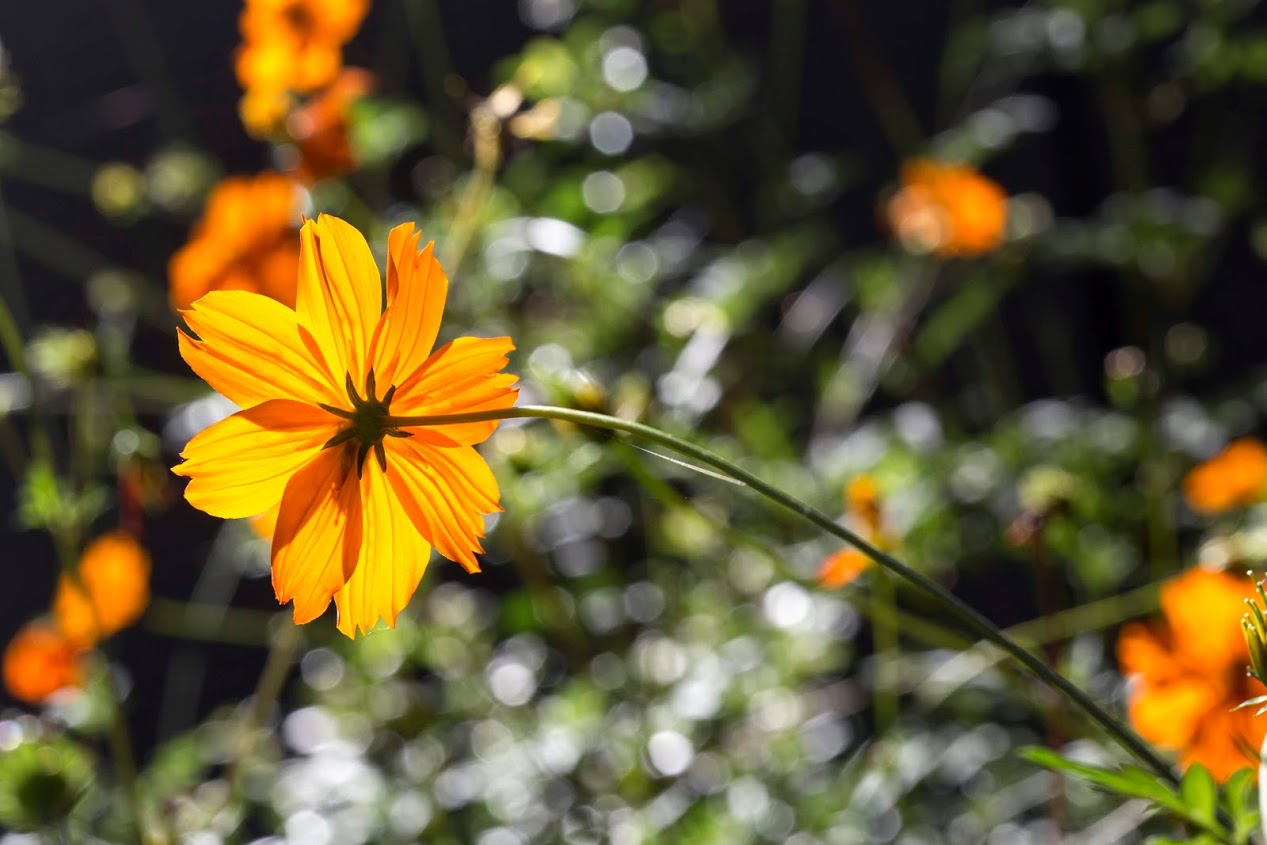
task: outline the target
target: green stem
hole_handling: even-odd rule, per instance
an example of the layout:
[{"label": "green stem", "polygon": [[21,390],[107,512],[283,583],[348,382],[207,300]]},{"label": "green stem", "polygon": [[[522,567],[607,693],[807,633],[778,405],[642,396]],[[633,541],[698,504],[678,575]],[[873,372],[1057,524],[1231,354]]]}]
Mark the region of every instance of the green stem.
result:
[{"label": "green stem", "polygon": [[949,612],[970,631],[997,646],[1018,661],[1036,677],[1071,701],[1110,735],[1116,743],[1169,782],[1177,784],[1177,778],[1170,765],[1129,728],[1104,709],[1086,693],[1007,635],[980,613],[929,577],[868,543],[855,533],[812,507],[727,460],[703,448],[646,425],[597,413],[546,406],[525,406],[513,408],[448,415],[386,417],[383,424],[398,427],[440,426],[508,419],[531,418],[552,419],[624,433],[658,444],[711,467],[751,488],[758,493],[851,545],[928,596]]},{"label": "green stem", "polygon": [[275,636],[247,711],[242,721],[236,747],[226,778],[229,784],[230,806],[242,805],[240,822],[244,822],[246,817],[244,786],[247,760],[254,751],[258,735],[274,704],[278,701],[289,673],[302,648],[304,640],[299,628],[293,625],[282,625]]},{"label": "green stem", "polygon": [[455,277],[469,247],[493,188],[497,170],[501,162],[500,138],[501,124],[497,117],[488,108],[478,107],[472,113],[470,130],[474,152],[474,167],[465,184],[448,238],[448,251],[444,263],[450,277]]},{"label": "green stem", "polygon": [[135,828],[135,841],[140,844],[148,842],[138,787],[136,763],[126,716],[122,702],[107,671],[102,680],[105,686],[111,711],[108,739],[115,767],[125,795],[125,802]]},{"label": "green stem", "polygon": [[877,736],[883,734],[897,720],[899,704],[896,679],[899,673],[898,662],[900,658],[895,593],[889,573],[876,571],[871,582],[870,611],[874,653],[874,680],[873,695],[874,721]]}]

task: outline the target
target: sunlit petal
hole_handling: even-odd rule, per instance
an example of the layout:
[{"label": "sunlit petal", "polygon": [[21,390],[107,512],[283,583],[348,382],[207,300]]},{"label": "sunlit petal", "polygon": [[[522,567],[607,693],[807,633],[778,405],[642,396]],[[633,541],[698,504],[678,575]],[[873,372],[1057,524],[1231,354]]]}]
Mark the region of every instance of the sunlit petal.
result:
[{"label": "sunlit petal", "polygon": [[350,373],[358,386],[364,383],[367,351],[382,309],[382,285],[378,269],[364,237],[353,227],[336,217],[322,214],[316,221],[307,220],[301,231],[300,264],[296,307],[300,321],[310,329],[330,370],[338,374]]},{"label": "sunlit petal", "polygon": [[[392,406],[394,415],[436,415],[510,408],[516,401],[516,376],[498,372],[507,364],[506,354],[515,347],[508,337],[485,339],[465,337],[456,339],[433,353],[418,371],[400,384]],[[497,421],[412,429],[418,439],[435,443],[469,445],[484,441],[497,426]]]},{"label": "sunlit petal", "polygon": [[182,314],[198,341],[178,331],[181,355],[190,367],[212,387],[242,407],[249,407],[271,399],[285,397],[302,400],[313,404],[338,402],[343,395],[342,377],[336,384],[328,369],[315,358],[311,335],[297,323],[295,312],[272,299],[245,291],[215,291],[203,297]]},{"label": "sunlit petal", "polygon": [[472,447],[438,448],[413,438],[388,443],[389,481],[404,510],[417,528],[441,554],[461,564],[471,573],[480,570],[475,554],[484,552],[478,540],[484,536],[483,514],[500,511],[498,485],[486,462]]},{"label": "sunlit petal", "polygon": [[434,245],[429,242],[420,253],[417,248],[422,234],[414,231],[414,224],[410,223],[395,227],[389,237],[387,280],[387,309],[383,315],[373,354],[375,370],[382,384],[396,383],[398,374],[408,375],[417,371],[426,363],[436,339],[447,296],[448,280],[434,254]]},{"label": "sunlit petal", "polygon": [[280,503],[291,476],[321,450],[322,446],[338,429],[339,420],[317,407],[293,400],[275,399],[237,413],[209,427],[194,437],[182,452],[185,462],[173,468],[174,473],[191,478],[185,492],[186,499],[197,508],[220,518],[252,517]]},{"label": "sunlit petal", "polygon": [[362,524],[360,486],[347,451],[342,449],[322,450],[305,466],[294,473],[285,489],[274,535],[272,550],[273,585],[279,604],[294,600],[294,621],[301,624],[310,621],[323,613],[334,594],[343,587],[354,571],[362,540]]},{"label": "sunlit petal", "polygon": [[338,611],[338,629],[349,637],[371,630],[381,618],[393,628],[398,614],[408,603],[423,576],[431,554],[431,548],[398,501],[387,477],[395,468],[384,474],[375,460],[366,463],[360,485],[363,520],[363,538],[358,561],[350,579],[334,596]]}]

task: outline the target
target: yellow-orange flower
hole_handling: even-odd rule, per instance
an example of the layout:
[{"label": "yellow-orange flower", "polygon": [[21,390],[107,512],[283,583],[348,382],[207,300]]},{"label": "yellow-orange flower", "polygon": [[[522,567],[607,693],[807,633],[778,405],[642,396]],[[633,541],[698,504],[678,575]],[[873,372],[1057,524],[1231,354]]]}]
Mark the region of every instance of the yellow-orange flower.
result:
[{"label": "yellow-orange flower", "polygon": [[356,33],[368,9],[368,0],[247,0],[238,22],[242,38],[235,64],[239,82],[246,92],[240,109],[244,123],[253,134],[264,135],[280,127],[288,92],[308,93],[334,82],[342,64],[342,48]]},{"label": "yellow-orange flower", "polygon": [[[1123,627],[1117,643],[1117,657],[1124,673],[1136,676],[1128,707],[1129,719],[1141,736],[1160,747],[1177,751],[1184,766],[1200,762],[1220,781],[1252,763],[1267,731],[1267,720],[1253,717],[1253,708],[1232,711],[1244,700],[1267,693],[1264,686],[1246,675],[1250,654],[1239,624],[1245,610],[1244,599],[1255,596],[1253,582],[1247,578],[1197,567],[1180,574],[1163,585],[1160,598],[1165,623],[1151,628],[1137,622]],[[1253,750],[1248,756],[1241,744]]]},{"label": "yellow-orange flower", "polygon": [[[879,488],[875,481],[870,475],[862,474],[855,477],[845,486],[844,497],[846,514],[866,540],[882,550],[892,548],[893,542],[883,529]],[[853,582],[874,563],[871,559],[856,548],[849,546],[833,554],[823,561],[819,568],[817,577],[821,586],[831,589],[845,586]]]},{"label": "yellow-orange flower", "polygon": [[68,641],[78,648],[86,649],[136,621],[149,602],[150,557],[140,543],[126,532],[115,532],[98,537],[85,548],[78,565],[78,584],[66,573],[60,577],[52,607],[56,625]]},{"label": "yellow-orange flower", "polygon": [[38,704],[60,689],[82,685],[83,678],[82,653],[56,627],[42,622],[30,622],[21,628],[7,646],[3,658],[3,675],[5,687],[14,698],[32,704]]},{"label": "yellow-orange flower", "polygon": [[211,292],[183,313],[197,340],[179,332],[180,352],[196,374],[244,409],[192,438],[174,471],[191,479],[184,493],[192,505],[222,518],[250,517],[279,506],[272,544],[273,585],[279,602],[293,601],[295,622],[310,622],[336,601],[339,629],[349,636],[373,628],[380,617],[392,626],[421,579],[432,549],[476,572],[484,514],[500,511],[498,485],[475,446],[495,430],[496,421],[434,427],[398,428],[392,417],[443,414],[509,408],[516,399],[515,376],[500,373],[513,346],[509,338],[459,338],[432,352],[449,285],[429,243],[421,252],[413,224],[398,225],[389,235],[386,290],[364,237],[344,221],[325,215],[304,224],[295,310],[242,290]]},{"label": "yellow-orange flower", "polygon": [[218,290],[239,290],[257,292],[293,307],[299,256],[295,235],[300,221],[300,190],[291,178],[272,172],[265,172],[253,177],[229,177],[220,182],[209,194],[203,216],[195,225],[189,241],[173,255],[168,266],[170,303],[178,310],[187,308],[205,293]]},{"label": "yellow-orange flower", "polygon": [[287,123],[289,132],[299,152],[299,160],[294,174],[306,184],[353,170],[357,162],[349,138],[349,111],[354,104],[373,89],[374,76],[365,70],[350,68],[342,71],[337,79],[328,87],[291,114]]},{"label": "yellow-orange flower", "polygon": [[1183,496],[1194,511],[1210,514],[1248,505],[1261,500],[1267,492],[1267,449],[1258,439],[1244,438],[1231,443],[1219,454],[1190,471],[1183,481]]},{"label": "yellow-orange flower", "polygon": [[912,251],[922,253],[933,252],[943,257],[982,255],[998,248],[1003,241],[1008,211],[1006,192],[996,183],[969,166],[942,162],[926,158],[917,158],[906,163],[901,170],[901,187],[888,202],[886,210],[890,227],[901,243]]}]

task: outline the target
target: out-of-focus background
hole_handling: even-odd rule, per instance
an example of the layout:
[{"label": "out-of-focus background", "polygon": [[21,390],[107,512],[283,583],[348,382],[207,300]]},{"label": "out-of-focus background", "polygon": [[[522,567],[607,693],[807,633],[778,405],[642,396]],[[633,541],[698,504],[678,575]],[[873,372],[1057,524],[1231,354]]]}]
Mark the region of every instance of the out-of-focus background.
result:
[{"label": "out-of-focus background", "polygon": [[[1259,191],[1267,81],[1267,19],[1253,0],[927,3],[920,0],[377,0],[190,3],[69,0],[0,5],[0,290],[14,342],[0,354],[0,451],[5,461],[0,639],[8,643],[51,612],[61,573],[99,536],[121,530],[148,553],[148,596],[117,634],[57,660],[92,659],[66,691],[42,689],[50,664],[24,671],[34,687],[0,692],[0,787],[20,747],[56,742],[72,797],[52,801],[59,836],[132,841],[133,829],[113,814],[121,786],[81,776],[119,758],[115,700],[136,759],[143,825],[158,842],[585,842],[1136,842],[1169,822],[1033,767],[1014,750],[1040,744],[1104,762],[1120,758],[1079,715],[966,638],[923,599],[745,491],[602,434],[563,425],[507,423],[482,448],[503,489],[478,576],[437,557],[397,629],[346,641],[328,616],[296,631],[272,597],[265,530],[195,512],[168,470],[191,435],[231,410],[185,368],[175,345],[176,307],[217,286],[260,288],[289,277],[299,215],[331,211],[364,230],[381,264],[390,225],[412,219],[432,238],[453,282],[441,337],[511,335],[524,398],[640,419],[702,443],[845,521],[1018,635],[1108,707],[1134,717],[1118,627],[1158,613],[1158,586],[1199,563],[1240,572],[1267,558],[1261,479],[1214,478],[1214,503],[1183,483],[1190,469],[1262,428],[1267,207]],[[252,85],[243,57],[276,26],[316,31],[353,7],[346,37],[332,34],[340,81]],[[0,788],[0,825],[30,827],[29,807],[10,809]],[[258,31],[246,26],[250,8],[282,10]],[[280,183],[281,223],[263,223]],[[1201,757],[1215,773],[1234,751]]]}]

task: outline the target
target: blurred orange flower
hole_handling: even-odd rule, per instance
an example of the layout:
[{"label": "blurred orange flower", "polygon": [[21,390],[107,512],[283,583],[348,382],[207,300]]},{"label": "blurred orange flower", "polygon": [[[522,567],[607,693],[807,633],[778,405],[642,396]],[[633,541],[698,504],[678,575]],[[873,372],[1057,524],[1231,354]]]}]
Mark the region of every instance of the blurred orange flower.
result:
[{"label": "blurred orange flower", "polygon": [[[882,550],[891,548],[893,543],[883,530],[879,489],[874,479],[870,475],[862,474],[852,479],[846,486],[844,493],[846,515],[855,525],[865,539]],[[829,556],[820,566],[817,577],[821,586],[831,589],[843,587],[854,581],[873,564],[872,560],[858,549],[849,546]]]},{"label": "blurred orange flower", "polygon": [[900,176],[901,188],[887,203],[886,214],[893,233],[906,248],[919,253],[933,252],[944,258],[982,255],[998,248],[1003,240],[1008,211],[1008,199],[1002,187],[969,166],[942,162],[926,158],[916,158],[903,165]]},{"label": "blurred orange flower", "polygon": [[856,548],[849,546],[829,556],[821,565],[818,574],[819,583],[825,588],[832,589],[843,587],[853,582],[873,564],[872,560]]},{"label": "blurred orange flower", "polygon": [[1165,622],[1153,627],[1136,622],[1122,628],[1117,644],[1117,658],[1124,673],[1135,677],[1127,711],[1131,722],[1142,737],[1162,748],[1178,751],[1183,766],[1201,762],[1220,781],[1254,762],[1267,730],[1267,720],[1253,717],[1254,708],[1232,711],[1240,702],[1267,693],[1267,688],[1247,675],[1249,652],[1239,623],[1245,611],[1244,600],[1255,595],[1253,582],[1245,577],[1195,567],[1168,581],[1161,589],[1160,603]]},{"label": "blurred orange flower", "polygon": [[349,636],[372,629],[381,617],[391,626],[416,589],[434,549],[477,572],[484,514],[500,511],[497,481],[474,446],[494,432],[497,421],[402,429],[394,418],[510,408],[516,399],[515,376],[501,373],[513,346],[509,338],[458,338],[433,352],[449,284],[430,243],[422,251],[412,223],[391,230],[385,291],[368,244],[357,230],[338,218],[324,215],[304,223],[295,310],[248,291],[214,291],[183,314],[199,341],[179,331],[181,355],[196,373],[244,410],[204,430],[189,442],[174,473],[191,478],[184,495],[196,507],[221,518],[253,517],[279,507],[272,543],[273,584],[279,603],[293,601],[296,623],[311,621],[336,602],[339,630]]},{"label": "blurred orange flower", "polygon": [[60,689],[82,685],[84,675],[81,652],[54,626],[38,621],[28,623],[20,629],[6,647],[3,658],[3,675],[5,687],[14,698],[32,704],[38,704]]},{"label": "blurred orange flower", "polygon": [[52,607],[57,626],[69,642],[82,649],[92,648],[99,641],[134,623],[149,602],[150,557],[140,543],[124,532],[114,532],[95,539],[85,548],[78,565],[79,585],[67,573],[60,576]]},{"label": "blurred orange flower", "polygon": [[230,177],[221,181],[209,194],[203,216],[195,225],[189,241],[172,256],[168,267],[171,305],[177,309],[184,309],[211,290],[246,290],[269,296],[288,306],[294,306],[299,253],[295,238],[300,216],[300,189],[289,177],[273,172],[265,172],[253,177]]},{"label": "blurred orange flower", "polygon": [[332,84],[290,115],[288,122],[288,130],[299,152],[299,160],[296,170],[296,177],[307,184],[354,169],[356,161],[349,137],[349,111],[354,104],[373,89],[374,77],[369,72],[354,68],[344,69]]},{"label": "blurred orange flower", "polygon": [[1183,486],[1184,497],[1193,510],[1207,515],[1252,504],[1262,499],[1267,490],[1267,449],[1258,439],[1244,438],[1231,443],[1219,454],[1191,470],[1184,479]]},{"label": "blurred orange flower", "polygon": [[247,0],[238,21],[242,42],[237,53],[235,65],[239,83],[246,92],[240,109],[244,123],[252,134],[263,135],[278,129],[285,114],[285,101],[289,92],[308,93],[333,83],[342,65],[342,48],[356,33],[368,9],[368,0]]}]

